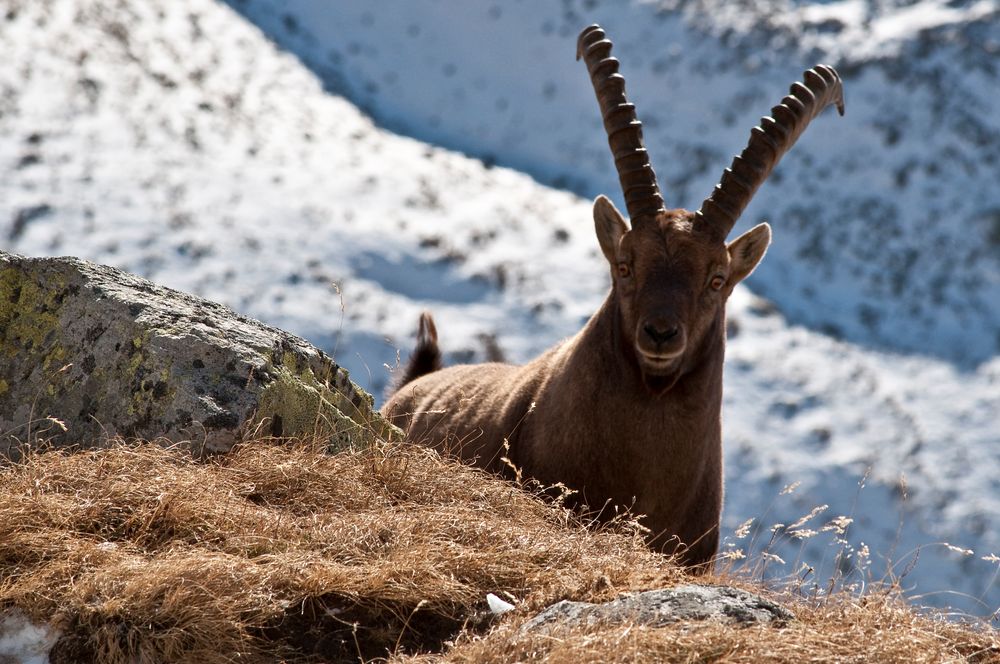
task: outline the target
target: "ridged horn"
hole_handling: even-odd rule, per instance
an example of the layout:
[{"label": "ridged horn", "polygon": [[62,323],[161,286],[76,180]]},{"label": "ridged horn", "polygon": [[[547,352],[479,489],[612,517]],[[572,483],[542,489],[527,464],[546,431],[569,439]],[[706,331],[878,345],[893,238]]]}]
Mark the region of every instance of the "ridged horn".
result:
[{"label": "ridged horn", "polygon": [[622,188],[628,213],[633,225],[664,210],[664,205],[648,155],[643,143],[641,123],[637,119],[634,106],[626,100],[624,78],[618,73],[619,61],[610,55],[612,44],[601,27],[595,24],[584,29],[578,38],[576,59],[584,58],[595,92]]},{"label": "ridged horn", "polygon": [[715,234],[725,239],[759,187],[764,182],[785,153],[789,150],[813,119],[831,103],[835,104],[840,115],[844,115],[844,99],[842,82],[837,72],[830,66],[818,65],[804,73],[804,83],[796,82],[790,88],[790,92],[771,111],[771,116],[762,118],[759,126],[753,128],[748,145],[741,154],[735,157],[730,168],[726,169],[719,183],[696,214],[696,223],[708,225]]}]

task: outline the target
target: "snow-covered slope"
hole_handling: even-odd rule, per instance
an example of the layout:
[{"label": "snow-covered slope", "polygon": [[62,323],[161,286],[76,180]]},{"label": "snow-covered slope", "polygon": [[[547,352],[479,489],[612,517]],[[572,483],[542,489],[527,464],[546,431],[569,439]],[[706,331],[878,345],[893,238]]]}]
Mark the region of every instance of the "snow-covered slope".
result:
[{"label": "snow-covered slope", "polygon": [[345,93],[386,127],[521,170],[588,195],[615,191],[617,182],[584,68],[574,61],[575,39],[582,25],[600,21],[614,41],[669,205],[696,209],[748,138],[749,130],[807,68],[820,61],[839,67],[846,83],[848,116],[841,120],[830,114],[814,125],[743,216],[744,228],[766,217],[774,221],[780,239],[750,285],[773,300],[790,319],[867,346],[936,355],[974,365],[1000,351],[1000,117],[993,111],[1000,102],[1000,3],[922,1],[756,2],[542,2],[441,3],[434,0],[332,3],[321,0],[229,0],[284,46],[299,54],[336,91]]},{"label": "snow-covered slope", "polygon": [[[168,285],[212,298],[302,335],[334,353],[363,385],[379,393],[400,350],[407,353],[419,309],[434,310],[450,361],[481,359],[498,351],[519,362],[574,331],[599,303],[609,283],[593,234],[588,200],[537,184],[531,177],[384,131],[343,98],[328,93],[298,59],[280,51],[240,15],[214,0],[157,0],[125,4],[107,0],[35,0],[12,4],[0,24],[5,53],[0,73],[0,230],[5,249],[32,255],[70,254],[123,267]],[[727,532],[754,516],[762,528],[729,548],[765,547],[773,523],[791,524],[818,504],[830,507],[806,526],[843,514],[855,518],[839,545],[832,530],[803,540],[777,536],[772,572],[796,572],[800,561],[818,568],[810,577],[825,583],[839,564],[836,553],[871,550],[871,574],[880,579],[888,559],[926,601],[988,615],[1000,605],[996,561],[982,560],[1000,549],[1000,361],[983,342],[963,342],[978,364],[946,362],[947,344],[913,333],[894,348],[917,347],[933,356],[884,353],[885,340],[862,331],[839,340],[797,323],[837,319],[832,301],[780,293],[812,285],[855,306],[869,299],[919,328],[867,281],[887,259],[851,259],[858,246],[874,252],[879,240],[852,244],[863,232],[884,233],[852,207],[837,218],[843,239],[813,258],[796,256],[802,235],[787,200],[862,201],[883,173],[868,162],[885,156],[853,137],[874,135],[872,126],[831,116],[818,119],[743,222],[768,214],[776,225],[775,247],[764,261],[776,271],[752,284],[770,300],[740,288],[731,306],[734,327],[726,378]],[[469,4],[450,3],[452,25],[430,4],[398,5],[368,19],[351,3],[322,3],[330,11],[353,10],[358,25],[344,36],[322,30],[324,18],[303,2],[285,20],[314,52],[341,52],[341,73],[350,51],[389,53],[406,40],[370,29],[410,16],[416,29],[404,61],[432,64],[398,70],[429,100],[452,94],[433,66],[444,36],[466,34],[446,48],[458,74],[469,63],[496,60],[480,94],[474,78],[439,119],[440,142],[477,107],[485,127],[496,128],[520,112],[522,128],[496,140],[505,161],[555,179],[561,158],[577,163],[581,188],[615,192],[595,105],[580,67],[570,65],[576,27],[592,18],[551,9],[551,31],[538,22],[523,43],[515,31],[489,42]],[[642,109],[657,107],[653,49],[660,41],[639,36],[663,24],[694,31],[706,15],[692,5],[689,19],[639,4],[622,17],[595,12],[620,41],[634,95],[647,124],[656,127],[651,149],[676,203],[696,206],[755,121],[803,68],[763,57],[754,74],[720,67],[740,52],[740,38],[688,37],[707,69],[662,103],[659,123]],[[934,227],[951,238],[936,251],[920,246],[921,258],[977,276],[980,296],[996,290],[986,254],[968,258],[958,241],[963,218]],[[927,310],[940,312],[940,334],[989,334],[996,301],[971,318],[960,318],[947,297]],[[849,113],[871,120],[881,99],[877,89],[850,96],[863,76],[883,77],[874,65],[848,77]],[[541,113],[537,95],[518,94],[518,82],[539,72],[557,89]],[[922,180],[891,200],[917,210],[930,180]],[[941,196],[956,197],[976,183],[971,177],[938,183]],[[701,170],[689,167],[708,133],[728,147],[712,147]],[[414,133],[432,131],[419,111],[399,111]],[[898,149],[923,154],[916,128],[898,141]],[[996,205],[996,194],[984,186],[968,205]],[[967,556],[931,543],[943,540],[975,552]],[[502,17],[537,3],[498,5]],[[532,62],[518,55],[521,44],[536,45]],[[977,169],[996,168],[977,153],[970,158]],[[732,84],[748,96],[733,107]],[[668,60],[664,76],[686,71]],[[923,546],[919,561],[907,572],[915,548]],[[325,36],[310,42],[303,25]],[[687,120],[667,123],[673,108]],[[816,224],[835,227],[824,211]],[[692,118],[703,110],[705,130]],[[727,56],[718,45],[735,40]],[[866,488],[856,486],[870,466]]]}]

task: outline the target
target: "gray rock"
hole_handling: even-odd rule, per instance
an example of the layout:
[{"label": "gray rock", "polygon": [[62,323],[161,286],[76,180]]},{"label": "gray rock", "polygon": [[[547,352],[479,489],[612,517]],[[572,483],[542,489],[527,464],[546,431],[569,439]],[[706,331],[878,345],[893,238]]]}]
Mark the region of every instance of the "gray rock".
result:
[{"label": "gray rock", "polygon": [[743,590],[726,586],[698,585],[691,584],[667,589],[628,594],[606,603],[596,604],[564,600],[549,607],[523,625],[520,630],[548,633],[552,629],[574,624],[627,623],[659,627],[678,621],[715,620],[740,626],[758,623],[782,623],[794,618],[793,614],[776,603]]},{"label": "gray rock", "polygon": [[258,432],[288,436],[316,433],[329,439],[332,447],[361,446],[399,434],[373,410],[373,398],[352,383],[346,372],[325,354],[298,337],[238,315],[226,307],[160,286],[118,270],[71,258],[29,258],[0,252],[0,455],[16,456],[20,444],[44,440],[54,445],[98,446],[114,436],[186,442],[199,452],[226,451],[247,434]]}]

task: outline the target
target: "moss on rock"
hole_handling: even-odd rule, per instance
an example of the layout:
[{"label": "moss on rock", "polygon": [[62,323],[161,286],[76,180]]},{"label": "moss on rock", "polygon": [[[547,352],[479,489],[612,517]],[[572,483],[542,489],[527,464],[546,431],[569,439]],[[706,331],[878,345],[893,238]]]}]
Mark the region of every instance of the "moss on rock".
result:
[{"label": "moss on rock", "polygon": [[256,418],[274,436],[312,437],[329,438],[331,449],[336,450],[366,444],[372,433],[341,412],[331,401],[332,392],[323,386],[304,381],[285,370],[280,370],[276,379],[272,381],[261,391]]},{"label": "moss on rock", "polygon": [[60,284],[54,284],[42,286],[15,268],[0,269],[0,351],[10,356],[26,353],[37,355],[38,351],[46,346],[46,342],[54,333],[59,326],[58,310],[59,306]]},{"label": "moss on rock", "polygon": [[[0,253],[0,455],[13,453],[20,444],[42,438],[53,445],[96,445],[113,436],[162,439],[211,452],[227,450],[266,420],[275,434],[328,436],[332,447],[361,446],[399,435],[374,409],[372,397],[358,388],[332,359],[302,339],[236,314],[224,306],[161,287],[121,271],[70,258],[28,258]],[[51,417],[60,420],[67,428],[53,427]]]}]

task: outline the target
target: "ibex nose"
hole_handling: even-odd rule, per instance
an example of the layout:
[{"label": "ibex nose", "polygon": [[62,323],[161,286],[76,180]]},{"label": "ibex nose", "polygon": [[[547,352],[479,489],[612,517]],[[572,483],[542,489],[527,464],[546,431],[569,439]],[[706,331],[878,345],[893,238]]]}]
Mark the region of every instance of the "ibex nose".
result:
[{"label": "ibex nose", "polygon": [[656,322],[645,323],[643,327],[644,333],[654,342],[658,345],[664,344],[674,339],[679,333],[679,326]]}]

